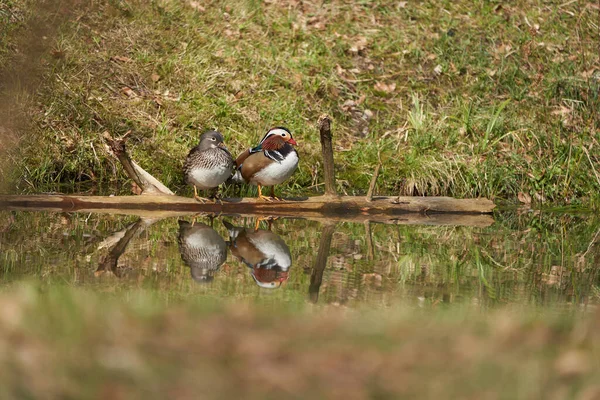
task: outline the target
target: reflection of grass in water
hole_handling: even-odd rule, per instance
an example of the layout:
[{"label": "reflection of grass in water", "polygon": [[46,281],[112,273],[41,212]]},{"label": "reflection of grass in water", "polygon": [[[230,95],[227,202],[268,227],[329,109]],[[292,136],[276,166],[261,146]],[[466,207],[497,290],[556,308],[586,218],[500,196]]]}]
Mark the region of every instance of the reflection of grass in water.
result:
[{"label": "reflection of grass in water", "polygon": [[183,397],[260,399],[267,398],[501,398],[514,399],[549,398],[556,393],[567,393],[574,398],[592,398],[598,391],[599,369],[593,357],[599,350],[600,336],[594,319],[544,313],[534,315],[516,308],[482,314],[466,307],[440,311],[426,305],[423,309],[391,308],[385,314],[329,308],[286,307],[280,302],[260,301],[253,306],[231,299],[219,303],[202,298],[173,299],[167,292],[140,290],[123,293],[97,293],[61,285],[49,287],[26,284],[0,293],[0,343],[7,345],[0,358],[0,393],[3,398],[152,398]]},{"label": "reflection of grass in water", "polygon": [[[503,213],[493,227],[483,229],[444,227],[371,225],[375,259],[368,260],[365,227],[361,224],[340,223],[335,234],[321,292],[321,302],[386,304],[400,301],[414,303],[419,298],[429,302],[464,302],[473,299],[490,306],[510,302],[523,302],[531,304],[578,303],[596,299],[591,285],[598,285],[598,274],[592,266],[598,259],[598,246],[592,242],[599,228],[599,223],[588,215],[522,215]],[[74,216],[55,214],[15,213],[9,228],[2,233],[0,267],[5,281],[17,280],[32,274],[50,282],[64,281],[79,285],[127,290],[136,287],[179,292],[178,296],[229,297],[248,299],[264,296],[251,279],[247,268],[231,255],[217,274],[212,285],[199,285],[190,279],[189,270],[182,262],[177,245],[178,227],[174,219],[160,221],[132,241],[120,260],[122,279],[95,279],[92,274],[105,251],[96,250],[99,243],[112,233],[123,229],[136,219],[129,217],[88,215]],[[311,269],[314,265],[321,229],[319,223],[301,220],[278,220],[272,229],[287,242],[292,254],[293,265],[287,285],[269,296],[273,301],[302,302],[307,292]],[[226,239],[228,234],[218,218],[213,227]],[[229,219],[238,225],[253,226],[253,219]],[[197,218],[207,224],[207,218]]]}]

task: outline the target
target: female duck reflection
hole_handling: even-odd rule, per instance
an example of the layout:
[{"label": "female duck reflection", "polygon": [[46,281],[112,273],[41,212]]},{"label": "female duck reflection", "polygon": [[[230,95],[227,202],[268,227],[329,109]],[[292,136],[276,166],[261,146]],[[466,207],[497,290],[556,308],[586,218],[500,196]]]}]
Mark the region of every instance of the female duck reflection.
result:
[{"label": "female duck reflection", "polygon": [[226,221],[223,222],[229,233],[230,240],[226,243],[213,228],[201,223],[192,224],[185,221],[179,221],[180,226],[179,237],[179,246],[182,259],[191,269],[192,278],[199,282],[209,282],[213,280],[213,275],[226,260],[227,246],[231,251],[231,253],[251,269],[251,275],[259,287],[271,289],[280,287],[289,277],[288,271],[291,266],[291,256],[289,248],[279,236],[269,230],[249,229],[235,226]]},{"label": "female duck reflection", "polygon": [[186,221],[179,220],[179,248],[182,259],[190,268],[191,275],[194,280],[198,282],[211,282],[214,278],[214,274],[225,261],[227,256],[227,244],[217,232],[212,228],[202,223],[196,223],[192,224]]}]

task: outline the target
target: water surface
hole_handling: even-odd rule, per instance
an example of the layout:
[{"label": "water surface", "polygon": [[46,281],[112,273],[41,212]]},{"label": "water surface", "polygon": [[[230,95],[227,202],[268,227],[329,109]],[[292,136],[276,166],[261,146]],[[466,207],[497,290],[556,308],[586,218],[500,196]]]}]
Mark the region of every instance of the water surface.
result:
[{"label": "water surface", "polygon": [[131,291],[142,288],[159,291],[177,298],[204,296],[212,298],[246,301],[258,298],[281,302],[311,302],[353,307],[360,306],[382,308],[395,306],[424,307],[449,307],[466,304],[484,309],[507,304],[519,307],[541,307],[564,311],[587,310],[600,302],[600,281],[598,270],[600,259],[600,220],[588,214],[567,214],[532,212],[503,212],[495,214],[495,222],[489,227],[430,226],[337,222],[324,223],[301,219],[260,220],[238,217],[191,217],[144,220],[129,216],[71,213],[0,211],[0,278],[3,286],[24,280],[34,280],[46,284],[68,284],[100,291]]}]

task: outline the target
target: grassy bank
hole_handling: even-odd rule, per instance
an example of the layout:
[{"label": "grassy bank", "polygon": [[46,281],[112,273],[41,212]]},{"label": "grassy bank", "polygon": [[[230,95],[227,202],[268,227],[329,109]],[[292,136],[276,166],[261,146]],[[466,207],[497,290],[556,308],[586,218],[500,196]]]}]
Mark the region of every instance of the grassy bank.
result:
[{"label": "grassy bank", "polygon": [[596,204],[600,191],[599,96],[597,5],[591,2],[553,2],[519,1],[507,4],[481,1],[344,3],[232,1],[219,3],[167,0],[155,2],[99,2],[94,9],[79,9],[50,44],[48,63],[32,116],[34,123],[27,145],[15,159],[23,176],[17,190],[33,192],[56,189],[59,183],[89,181],[97,185],[123,180],[124,175],[106,153],[100,134],[106,130],[118,135],[132,130],[130,145],[134,158],[164,182],[186,194],[180,171],[183,160],[203,129],[216,128],[224,132],[229,148],[235,153],[256,142],[270,126],[282,124],[290,128],[300,144],[301,168],[283,189],[286,193],[320,192],[320,157],[315,125],[318,116],[325,111],[334,117],[339,181],[342,190],[350,194],[365,193],[379,154],[384,166],[377,190],[387,193],[491,197],[513,201],[520,199],[559,204]]},{"label": "grassy bank", "polygon": [[595,399],[600,393],[598,325],[593,318],[584,322],[575,316],[564,317],[521,315],[505,309],[485,316],[467,309],[450,315],[427,310],[392,310],[385,315],[331,308],[294,312],[271,305],[258,306],[196,303],[170,304],[143,291],[127,296],[92,293],[67,287],[48,288],[25,285],[4,291],[1,296],[0,323],[0,377],[2,398],[175,398],[179,399],[270,398],[386,399],[403,398],[567,399]]},{"label": "grassy bank", "polygon": [[9,174],[8,169],[7,154],[7,150],[15,145],[15,135],[12,131],[9,116],[12,112],[11,101],[7,98],[12,96],[9,79],[6,74],[11,68],[11,64],[15,62],[14,57],[16,50],[16,46],[19,29],[22,29],[27,18],[24,2],[4,1],[0,1],[0,108],[0,149],[0,191],[6,190],[5,183]]}]

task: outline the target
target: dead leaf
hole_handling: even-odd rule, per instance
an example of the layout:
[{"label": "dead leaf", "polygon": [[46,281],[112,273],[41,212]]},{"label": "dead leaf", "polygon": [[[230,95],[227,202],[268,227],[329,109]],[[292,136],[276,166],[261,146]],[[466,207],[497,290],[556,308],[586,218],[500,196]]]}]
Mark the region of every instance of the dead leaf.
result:
[{"label": "dead leaf", "polygon": [[307,21],[307,25],[312,28],[318,30],[324,30],[326,27],[323,16],[312,16],[314,17],[310,17]]},{"label": "dead leaf", "polygon": [[535,198],[538,202],[543,203],[547,200],[546,199],[544,195],[537,192],[535,192],[534,195]]},{"label": "dead leaf", "polygon": [[54,58],[59,59],[64,58],[65,56],[65,52],[60,50],[52,50],[52,52],[51,53]]},{"label": "dead leaf", "polygon": [[438,64],[434,69],[434,71],[437,75],[441,75],[443,70],[442,66]]},{"label": "dead leaf", "polygon": [[563,106],[561,106],[551,112],[551,114],[556,115],[565,115],[570,114],[572,110],[570,108]]},{"label": "dead leaf", "polygon": [[137,97],[137,95],[131,88],[126,86],[121,89],[121,92],[127,96],[127,97],[132,98]]},{"label": "dead leaf", "polygon": [[151,80],[154,82],[156,82],[160,80],[160,76],[158,74],[154,73],[151,76]]},{"label": "dead leaf", "polygon": [[387,84],[383,82],[376,82],[375,86],[374,84],[374,89],[381,92],[388,93],[392,93],[396,88],[396,83],[393,82],[389,84]]},{"label": "dead leaf", "polygon": [[519,192],[518,195],[518,199],[521,203],[526,204],[531,204],[531,196],[528,194],[523,192]]},{"label": "dead leaf", "polygon": [[343,103],[342,108],[345,111],[349,111],[353,109],[355,107],[356,103],[355,101],[351,100],[347,100]]},{"label": "dead leaf", "polygon": [[407,3],[406,1],[402,1],[398,3],[397,6],[398,9],[402,8],[406,8]]},{"label": "dead leaf", "polygon": [[110,58],[112,59],[111,60],[118,62],[129,63],[134,61],[130,58],[123,56],[114,56]]},{"label": "dead leaf", "polygon": [[190,7],[197,11],[202,13],[206,11],[205,7],[202,6],[199,2],[195,1],[190,1],[189,3]]},{"label": "dead leaf", "polygon": [[368,42],[366,38],[361,36],[354,41],[354,42],[349,50],[351,53],[356,54],[365,50]]},{"label": "dead leaf", "polygon": [[596,70],[597,69],[593,68],[591,70],[585,71],[581,74],[583,78],[587,79],[593,77],[594,77]]}]

